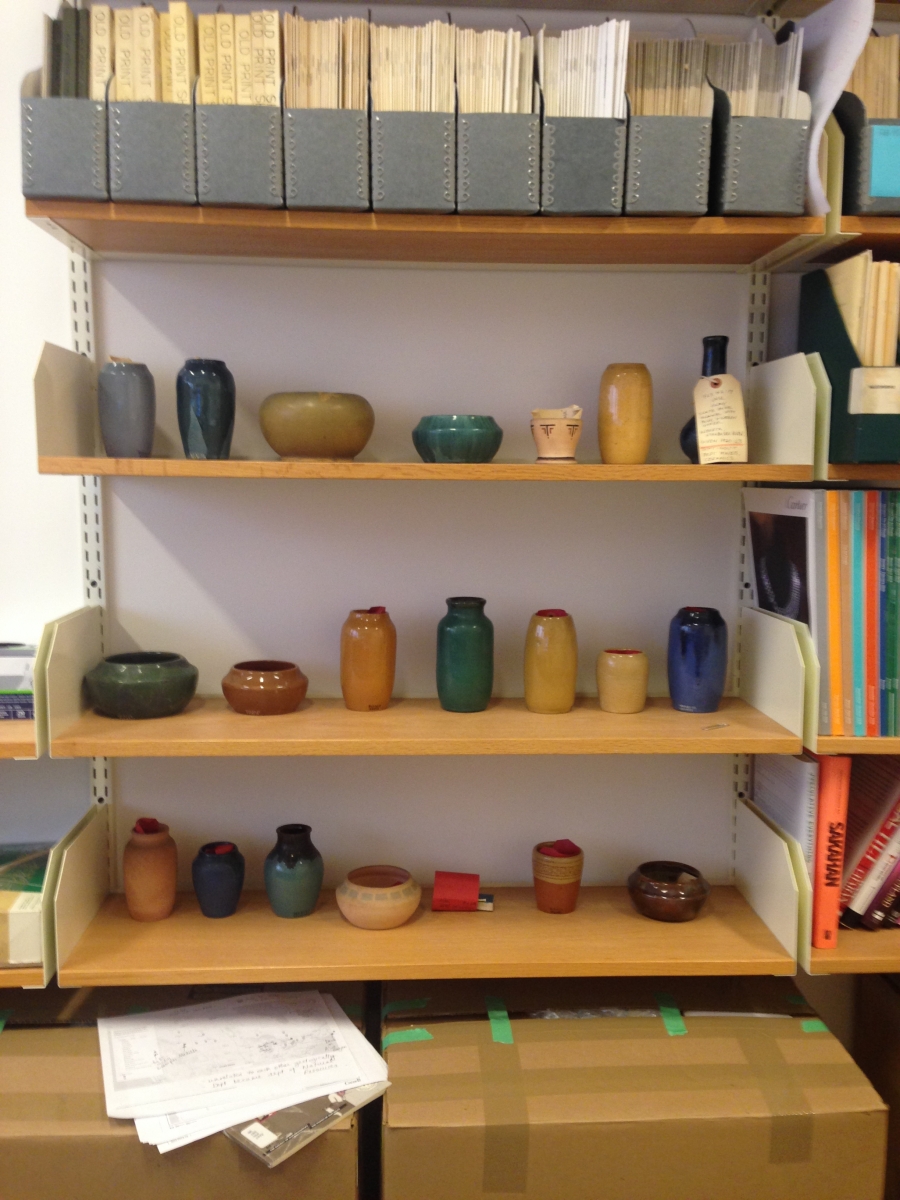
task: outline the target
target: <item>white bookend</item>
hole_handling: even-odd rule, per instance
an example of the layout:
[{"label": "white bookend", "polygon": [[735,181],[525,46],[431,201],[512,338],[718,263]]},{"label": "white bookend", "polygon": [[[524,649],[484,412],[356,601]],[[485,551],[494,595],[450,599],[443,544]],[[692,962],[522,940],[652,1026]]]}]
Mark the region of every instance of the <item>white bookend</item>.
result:
[{"label": "white bookend", "polygon": [[796,958],[798,950],[799,890],[787,845],[784,839],[744,803],[737,802],[735,816],[735,886],[789,954]]},{"label": "white bookend", "polygon": [[800,353],[750,367],[746,401],[750,462],[764,464],[813,465],[815,458],[817,415],[817,386],[805,354]]},{"label": "white bookend", "polygon": [[93,807],[63,841],[53,899],[53,912],[57,966],[63,966],[102,904],[110,887],[108,808]]},{"label": "white bookend", "polygon": [[50,343],[45,343],[34,375],[34,386],[38,457],[67,456],[93,456],[100,453],[99,422],[97,412],[97,378],[95,364],[84,356]]},{"label": "white bookend", "polygon": [[46,666],[46,685],[49,749],[53,758],[53,741],[76,721],[85,707],[82,682],[85,674],[104,657],[101,642],[101,608],[88,606],[49,624],[44,632],[48,640]]},{"label": "white bookend", "polygon": [[742,611],[741,634],[741,665],[739,694],[748,704],[761,711],[802,739],[804,725],[805,667],[796,632],[791,623],[783,621],[774,615],[755,609],[745,607]]}]

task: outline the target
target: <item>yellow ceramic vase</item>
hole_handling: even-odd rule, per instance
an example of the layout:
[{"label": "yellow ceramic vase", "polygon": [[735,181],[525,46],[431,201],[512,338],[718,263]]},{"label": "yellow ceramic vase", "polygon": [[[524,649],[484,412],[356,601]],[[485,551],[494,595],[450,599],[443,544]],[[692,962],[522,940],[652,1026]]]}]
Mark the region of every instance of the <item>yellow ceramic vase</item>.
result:
[{"label": "yellow ceramic vase", "polygon": [[353,610],[341,629],[341,688],[347,709],[357,711],[372,711],[387,708],[390,702],[394,683],[396,655],[396,630],[385,608],[377,607],[366,610]]},{"label": "yellow ceramic vase", "polygon": [[637,363],[615,363],[608,365],[601,378],[598,415],[599,444],[602,461],[608,464],[641,464],[646,462],[651,442],[653,406],[651,377],[646,365]]},{"label": "yellow ceramic vase", "polygon": [[561,714],[570,711],[574,703],[577,673],[577,639],[572,617],[563,610],[557,609],[540,610],[531,617],[526,637],[524,670],[526,707],[534,713]]},{"label": "yellow ceramic vase", "polygon": [[597,662],[597,681],[600,708],[604,711],[622,714],[636,713],[642,710],[646,703],[649,667],[647,656],[639,650],[608,649],[600,653]]}]

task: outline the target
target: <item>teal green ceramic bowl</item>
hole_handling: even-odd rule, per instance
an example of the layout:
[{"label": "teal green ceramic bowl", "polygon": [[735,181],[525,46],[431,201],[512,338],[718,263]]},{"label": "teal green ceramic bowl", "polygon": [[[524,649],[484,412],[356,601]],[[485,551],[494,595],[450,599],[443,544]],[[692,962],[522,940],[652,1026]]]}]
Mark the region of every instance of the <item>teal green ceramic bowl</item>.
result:
[{"label": "teal green ceramic bowl", "polygon": [[102,715],[122,719],[149,719],[175,715],[183,710],[195,695],[199,670],[180,655],[167,652],[132,652],[108,656],[87,673],[84,680],[89,699],[95,710]]},{"label": "teal green ceramic bowl", "polygon": [[412,434],[414,445],[423,461],[431,463],[484,463],[492,461],[502,442],[503,432],[492,416],[458,415],[436,415],[422,418]]}]

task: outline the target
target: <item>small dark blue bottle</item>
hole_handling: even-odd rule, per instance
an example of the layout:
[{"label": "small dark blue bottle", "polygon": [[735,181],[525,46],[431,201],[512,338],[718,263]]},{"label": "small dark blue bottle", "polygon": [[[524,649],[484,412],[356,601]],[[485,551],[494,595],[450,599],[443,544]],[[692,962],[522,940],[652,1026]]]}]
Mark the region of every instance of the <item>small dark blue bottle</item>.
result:
[{"label": "small dark blue bottle", "polygon": [[236,395],[234,378],[222,360],[188,359],[179,373],[176,382],[177,412],[179,428],[186,458],[196,460],[220,460],[229,458],[235,417]]},{"label": "small dark blue bottle", "polygon": [[724,690],[727,662],[727,626],[719,612],[714,608],[683,607],[670,622],[667,660],[669,689],[673,707],[680,711],[698,713],[716,712]]},{"label": "small dark blue bottle", "polygon": [[192,864],[192,881],[203,915],[212,918],[220,918],[230,916],[235,912],[244,882],[245,861],[234,842],[212,842],[202,845]]}]

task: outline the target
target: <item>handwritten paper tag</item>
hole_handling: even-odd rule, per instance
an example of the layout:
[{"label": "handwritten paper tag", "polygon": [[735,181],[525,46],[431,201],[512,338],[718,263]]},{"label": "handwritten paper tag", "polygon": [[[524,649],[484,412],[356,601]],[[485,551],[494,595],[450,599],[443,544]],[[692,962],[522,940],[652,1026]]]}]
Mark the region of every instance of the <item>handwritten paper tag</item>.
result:
[{"label": "handwritten paper tag", "polygon": [[883,367],[855,367],[850,373],[849,414],[854,415],[900,415],[900,367]]},{"label": "handwritten paper tag", "polygon": [[700,378],[694,390],[694,403],[700,464],[731,463],[746,463],[748,459],[746,424],[741,385],[731,374]]}]

